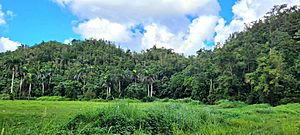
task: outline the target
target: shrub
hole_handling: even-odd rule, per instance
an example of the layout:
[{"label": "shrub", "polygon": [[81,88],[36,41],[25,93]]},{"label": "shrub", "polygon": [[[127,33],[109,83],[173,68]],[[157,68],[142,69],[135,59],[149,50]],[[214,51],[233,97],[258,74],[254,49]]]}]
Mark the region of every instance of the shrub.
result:
[{"label": "shrub", "polygon": [[10,94],[0,94],[0,100],[9,100],[11,98]]},{"label": "shrub", "polygon": [[215,103],[218,107],[223,108],[235,108],[244,107],[246,104],[242,102],[238,101],[234,101],[224,100],[219,100],[219,101]]},{"label": "shrub", "polygon": [[71,99],[59,96],[42,96],[44,97],[40,97],[35,100],[44,101],[70,101]]},{"label": "shrub", "polygon": [[128,86],[127,87],[125,90],[125,97],[128,98],[133,98],[140,99],[141,97],[145,97],[147,93],[145,84],[141,83],[135,83],[131,84]]},{"label": "shrub", "polygon": [[191,98],[184,98],[182,99],[177,99],[178,102],[187,103],[189,103],[193,101]]},{"label": "shrub", "polygon": [[281,99],[280,104],[284,104],[293,103],[300,103],[300,97],[293,97],[289,98],[285,98]]},{"label": "shrub", "polygon": [[163,98],[165,99],[161,99],[158,101],[163,102],[169,102],[170,99],[168,98]]},{"label": "shrub", "polygon": [[165,98],[163,99],[157,99],[157,101],[162,102],[179,102],[173,99]]},{"label": "shrub", "polygon": [[152,102],[157,100],[158,99],[154,97],[150,97],[149,96],[142,98],[142,102]]},{"label": "shrub", "polygon": [[194,105],[203,105],[205,103],[201,103],[203,102],[196,100],[191,101],[189,104]]},{"label": "shrub", "polygon": [[107,95],[106,98],[106,100],[110,100],[108,101],[113,100],[114,100],[114,97],[111,95]]}]

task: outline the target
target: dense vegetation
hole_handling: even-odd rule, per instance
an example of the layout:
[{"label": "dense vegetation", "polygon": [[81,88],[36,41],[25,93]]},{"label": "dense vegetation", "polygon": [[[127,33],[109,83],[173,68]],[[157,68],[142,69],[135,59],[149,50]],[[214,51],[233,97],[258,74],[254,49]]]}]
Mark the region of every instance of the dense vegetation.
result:
[{"label": "dense vegetation", "polygon": [[61,96],[72,99],[88,99],[101,98],[105,99],[122,98],[152,99],[148,97],[180,99],[188,97],[206,103],[213,103],[222,99],[243,101],[249,103],[269,103],[273,105],[300,101],[300,11],[297,7],[287,8],[285,4],[274,8],[264,19],[249,24],[245,31],[233,34],[224,45],[219,44],[214,50],[199,50],[196,56],[185,57],[184,55],[175,53],[170,49],[158,48],[154,47],[139,53],[124,50],[105,40],[73,40],[71,45],[62,44],[54,41],[41,43],[32,47],[24,45],[13,52],[0,53],[0,91],[5,99],[4,94],[10,94],[10,98],[20,99],[44,96]]},{"label": "dense vegetation", "polygon": [[141,103],[133,100],[118,101],[106,102],[64,101],[59,102],[53,101],[0,101],[0,128],[2,133],[6,135],[25,134],[83,134],[172,134],[184,135],[189,134],[209,135],[232,134],[236,135],[255,134],[290,135],[298,135],[300,131],[300,104],[291,104],[272,107],[267,104],[261,104],[249,105],[239,102],[220,101],[215,105],[208,105],[198,104],[194,102],[186,103],[181,103],[180,101],[164,102]]}]

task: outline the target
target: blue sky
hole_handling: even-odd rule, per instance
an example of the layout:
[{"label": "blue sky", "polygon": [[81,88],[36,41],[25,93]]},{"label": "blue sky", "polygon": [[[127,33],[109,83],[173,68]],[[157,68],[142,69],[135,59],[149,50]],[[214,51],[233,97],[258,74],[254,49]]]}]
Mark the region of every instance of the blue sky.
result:
[{"label": "blue sky", "polygon": [[[235,0],[194,0],[194,3],[188,2],[185,7],[179,8],[183,1],[175,0],[168,3],[163,3],[158,0],[151,0],[160,5],[156,10],[162,10],[157,13],[151,8],[135,6],[151,3],[147,0],[143,0],[138,4],[133,3],[131,7],[123,3],[130,0],[100,0],[100,2],[96,0],[92,0],[88,3],[83,0],[0,0],[0,36],[4,40],[12,42],[0,42],[0,53],[2,43],[3,48],[13,42],[31,45],[39,43],[43,41],[56,40],[62,42],[67,41],[73,38],[79,39],[90,38],[103,38],[114,41],[123,47],[135,50],[139,50],[151,47],[152,44],[157,44],[161,47],[171,48],[178,52],[192,54],[196,52],[195,49],[206,48],[210,48],[217,42],[224,42],[230,33],[243,30],[243,24],[258,19],[270,8],[275,4],[282,4],[285,2],[293,4],[299,2],[299,0],[278,0],[276,3],[271,0],[250,0],[241,0],[238,2]],[[128,9],[116,10],[123,7]],[[6,22],[1,24],[1,19]],[[96,7],[96,11],[91,9]],[[168,5],[172,5],[167,9]],[[200,6],[193,6],[196,4]]]},{"label": "blue sky", "polygon": [[69,37],[80,38],[80,36],[74,33],[72,29],[72,21],[76,20],[76,16],[75,16],[69,11],[60,7],[56,4],[49,0],[1,0],[0,3],[4,11],[9,10],[13,12],[15,16],[7,22],[7,26],[4,28],[5,30],[0,31],[0,35],[4,36],[16,41],[20,42],[24,44],[33,45],[42,41],[54,40],[63,41]]}]

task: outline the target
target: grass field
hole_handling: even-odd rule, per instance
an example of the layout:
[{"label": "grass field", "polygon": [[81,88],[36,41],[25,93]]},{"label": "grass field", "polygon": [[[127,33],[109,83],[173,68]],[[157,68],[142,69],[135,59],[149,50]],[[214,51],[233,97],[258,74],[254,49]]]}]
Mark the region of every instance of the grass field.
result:
[{"label": "grass field", "polygon": [[225,101],[221,102],[217,105],[205,105],[189,103],[160,102],[146,103],[129,103],[125,101],[111,102],[58,101],[0,101],[0,124],[1,134],[26,134],[30,135],[39,134],[103,134],[114,134],[118,133],[125,134],[244,134],[262,134],[279,135],[283,134],[290,135],[300,135],[300,104],[291,104],[274,107],[265,104],[251,105],[247,105],[243,103]]}]

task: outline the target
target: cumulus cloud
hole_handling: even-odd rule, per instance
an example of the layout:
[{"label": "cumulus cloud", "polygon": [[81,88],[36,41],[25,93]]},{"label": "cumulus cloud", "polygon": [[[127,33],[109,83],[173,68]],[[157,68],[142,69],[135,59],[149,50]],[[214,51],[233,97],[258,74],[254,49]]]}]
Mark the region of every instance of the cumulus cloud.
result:
[{"label": "cumulus cloud", "polygon": [[[127,0],[53,0],[59,5],[68,9],[79,18],[80,23],[74,26],[73,30],[84,38],[90,38],[105,39],[128,45],[128,43],[135,43],[136,47],[130,49],[137,50],[134,48],[146,49],[155,45],[159,47],[171,48],[178,52],[190,53],[189,50],[195,53],[200,48],[205,47],[204,42],[207,39],[212,39],[214,31],[213,28],[217,21],[217,17],[220,10],[219,4],[217,0],[190,0],[186,1],[180,0],[139,0],[137,1]],[[136,30],[135,26],[143,26],[137,30]],[[196,19],[192,20],[186,16],[189,16]],[[208,24],[207,21],[212,22],[212,24]]]},{"label": "cumulus cloud", "polygon": [[[131,0],[52,0],[59,5],[69,9],[72,13],[78,17],[80,23],[74,26],[73,30],[84,38],[88,38],[105,39],[117,42],[130,47],[134,50],[141,49],[146,49],[155,45],[159,47],[171,48],[177,52],[188,54],[194,54],[198,49],[203,48],[209,49],[212,46],[206,45],[207,41],[216,43],[224,43],[230,34],[244,30],[244,25],[263,17],[274,5],[287,4],[299,4],[300,0],[238,0],[232,8],[234,16],[231,22],[226,23],[224,19],[219,16],[220,7],[217,0]],[[136,28],[136,26],[142,26],[142,28]],[[128,44],[136,44],[134,46]]]},{"label": "cumulus cloud", "polygon": [[190,0],[186,1],[180,0],[134,0],[136,1],[128,0],[55,0],[58,4],[70,7],[71,11],[75,14],[81,18],[86,19],[97,18],[95,17],[105,18],[111,20],[115,22],[122,22],[127,21],[132,22],[150,19],[153,18],[157,18],[169,16],[182,16],[188,14],[198,15],[205,14],[213,15],[218,14],[220,8],[217,0]]},{"label": "cumulus cloud", "polygon": [[186,40],[185,40],[183,45],[180,49],[189,54],[196,53],[194,52],[200,49],[200,48],[204,48],[209,49],[204,42],[204,41],[209,40],[213,40],[214,34],[214,29],[216,26],[218,19],[218,17],[216,16],[200,16],[199,18],[195,19],[189,27],[189,33]]},{"label": "cumulus cloud", "polygon": [[175,49],[175,51],[179,51],[177,49],[182,42],[179,35],[176,35],[170,32],[167,27],[163,26],[158,26],[160,25],[154,23],[146,26],[145,27],[145,31],[144,36],[142,39],[142,46],[144,49],[149,48],[150,48],[154,45],[156,45],[158,47],[162,47]]},{"label": "cumulus cloud", "polygon": [[145,33],[143,38],[142,39],[142,45],[144,49],[149,48],[155,45],[158,47],[162,47],[169,48],[173,49],[175,52],[184,53],[187,55],[191,55],[196,53],[195,52],[201,48],[208,48],[208,46],[203,42],[207,40],[212,40],[214,35],[214,29],[218,20],[218,16],[201,16],[201,17],[194,19],[192,23],[191,23],[187,32],[183,33],[181,32],[177,33],[173,33],[169,31],[167,27],[163,26],[160,26],[156,24],[152,24],[145,27],[146,32]]},{"label": "cumulus cloud", "polygon": [[19,45],[20,46],[22,45],[18,42],[12,41],[8,38],[2,37],[0,37],[0,52],[13,51],[17,49]]},{"label": "cumulus cloud", "polygon": [[221,43],[221,44],[225,42],[230,35],[231,34],[235,32],[239,32],[243,30],[244,30],[245,26],[244,22],[241,20],[239,20],[235,19],[231,21],[229,25],[226,25],[226,21],[222,18],[220,20],[219,18],[218,24],[215,28],[215,32],[217,33],[214,39],[215,44]]},{"label": "cumulus cloud", "polygon": [[130,39],[129,37],[130,35],[126,26],[123,25],[118,23],[110,22],[110,21],[105,19],[95,18],[79,24],[77,27],[74,27],[74,31],[79,34],[84,38],[106,39],[107,40],[119,42],[125,42],[129,40]]},{"label": "cumulus cloud", "polygon": [[231,33],[242,31],[244,28],[244,24],[248,24],[254,21],[262,18],[267,12],[271,10],[274,5],[278,5],[287,4],[291,6],[294,5],[300,4],[300,0],[241,0],[236,2],[232,9],[234,16],[233,20],[228,24],[230,25],[225,25],[225,21],[224,19],[220,19],[217,27],[216,28],[216,32],[217,34],[215,38],[215,44],[220,43],[224,43]]},{"label": "cumulus cloud", "polygon": [[283,5],[281,4],[295,5],[300,4],[300,0],[239,0],[232,8],[232,12],[234,13],[235,17],[235,19],[240,19],[244,21],[245,23],[249,23],[253,21],[257,20],[261,18],[275,5]]}]

